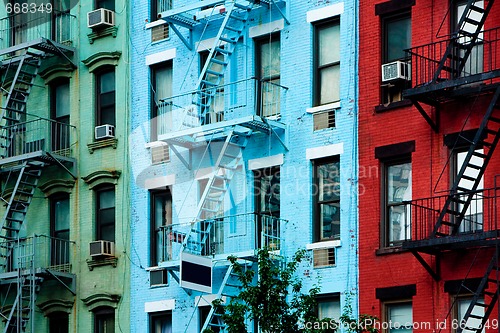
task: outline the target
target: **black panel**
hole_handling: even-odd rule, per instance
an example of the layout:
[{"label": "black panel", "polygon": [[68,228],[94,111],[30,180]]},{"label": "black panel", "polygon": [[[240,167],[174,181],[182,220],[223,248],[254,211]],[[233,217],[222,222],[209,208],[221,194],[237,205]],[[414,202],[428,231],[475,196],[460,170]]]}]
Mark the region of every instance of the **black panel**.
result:
[{"label": "black panel", "polygon": [[400,11],[406,10],[410,8],[415,5],[415,0],[396,0],[394,1],[389,1],[375,5],[375,15],[382,15],[391,14]]},{"label": "black panel", "polygon": [[[444,286],[444,291],[452,295],[465,294],[471,294],[471,291],[475,292],[478,288],[482,278],[469,278],[471,279],[459,280],[455,280],[445,281]],[[463,287],[462,285],[463,282]]]},{"label": "black panel", "polygon": [[398,286],[393,287],[381,288],[376,288],[376,298],[383,301],[390,300],[397,300],[408,299],[416,295],[416,287],[415,283],[410,285]]},{"label": "black panel", "polygon": [[380,159],[391,158],[403,155],[407,155],[415,151],[415,140],[406,142],[394,144],[378,147],[375,148],[375,158]]},{"label": "black panel", "polygon": [[183,261],[181,265],[182,270],[181,274],[182,280],[188,282],[209,287],[211,287],[212,283],[211,278],[211,267],[209,267],[189,262]]},{"label": "black panel", "polygon": [[445,146],[449,148],[458,147],[466,147],[470,146],[477,132],[477,128],[472,130],[467,130],[462,132],[452,133],[444,136],[444,137],[443,141]]}]

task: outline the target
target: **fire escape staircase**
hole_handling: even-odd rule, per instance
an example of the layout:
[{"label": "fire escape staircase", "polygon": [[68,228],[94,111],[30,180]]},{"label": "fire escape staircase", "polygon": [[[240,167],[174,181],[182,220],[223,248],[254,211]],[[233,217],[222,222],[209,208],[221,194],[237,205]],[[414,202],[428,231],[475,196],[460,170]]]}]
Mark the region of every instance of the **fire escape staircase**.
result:
[{"label": "fire escape staircase", "polygon": [[[444,71],[450,74],[445,76],[454,79],[460,77],[473,48],[478,42],[479,36],[488,15],[495,0],[484,1],[486,6],[484,9],[480,7],[476,6],[476,0],[468,0],[463,13],[458,23],[454,34],[450,42],[447,46],[446,50],[438,66],[433,78],[434,83],[441,80],[441,73]],[[482,17],[478,20],[472,18],[478,16]]]},{"label": "fire escape staircase", "polygon": [[[500,87],[498,87],[495,92],[480,126],[470,146],[462,166],[454,182],[450,192],[440,213],[431,235],[432,238],[436,238],[454,236],[459,232],[459,228],[472,201],[479,184],[500,139],[500,118],[493,116],[493,112],[500,109]],[[463,179],[474,183],[471,188],[464,188],[459,185]],[[482,165],[473,164],[473,161],[477,161],[478,157],[483,161]],[[471,171],[474,171],[478,173],[477,177],[470,177]],[[483,149],[483,152],[478,152],[479,147]]]}]

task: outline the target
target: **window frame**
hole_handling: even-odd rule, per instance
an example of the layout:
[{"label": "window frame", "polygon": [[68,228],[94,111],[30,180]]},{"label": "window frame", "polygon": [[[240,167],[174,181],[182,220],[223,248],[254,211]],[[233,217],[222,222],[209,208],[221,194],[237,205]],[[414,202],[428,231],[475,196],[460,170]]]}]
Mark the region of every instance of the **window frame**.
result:
[{"label": "window frame", "polygon": [[390,207],[404,205],[404,200],[398,204],[393,204],[389,205],[389,201],[388,197],[389,175],[388,169],[393,166],[410,163],[411,167],[411,180],[410,184],[412,192],[412,200],[413,198],[413,163],[411,154],[405,155],[392,158],[382,161],[382,181],[381,196],[382,194],[381,203],[381,225],[382,223],[381,232],[382,232],[381,239],[382,240],[381,245],[382,248],[394,248],[401,247],[401,243],[407,240],[411,240],[412,233],[411,230],[412,223],[411,218],[411,209],[409,215],[410,239],[402,239],[391,245],[390,237],[389,233],[390,229],[389,212]]},{"label": "window frame", "polygon": [[[94,7],[96,10],[102,8],[110,10],[114,12],[116,7],[116,4],[114,0],[108,1],[110,0],[95,0],[94,5]],[[110,6],[111,8],[104,6],[101,4],[106,4],[107,2],[112,3],[112,6]]]},{"label": "window frame", "polygon": [[[69,246],[71,227],[71,206],[70,197],[68,193],[57,193],[49,197],[50,215],[50,234],[52,238],[51,241],[51,265],[59,265],[66,264],[70,263],[70,251]],[[68,228],[64,229],[56,230],[56,203],[63,200],[68,200]],[[57,233],[63,233],[67,231],[67,238],[60,237]],[[63,254],[59,254],[57,250],[61,251],[61,246],[64,246]],[[66,240],[65,244],[62,240]]]},{"label": "window frame", "polygon": [[[150,66],[151,87],[150,106],[150,116],[151,122],[150,131],[151,131],[150,135],[151,141],[157,141],[158,137],[158,126],[159,106],[156,101],[156,92],[158,87],[156,82],[158,74],[158,70],[163,69],[170,70],[171,74],[170,75],[171,80],[170,85],[170,96],[164,98],[168,98],[172,96],[173,88],[173,61],[169,60],[161,63]],[[167,120],[168,118],[164,119]],[[170,108],[171,111],[171,105]]]},{"label": "window frame", "polygon": [[[95,240],[105,240],[115,242],[116,238],[116,191],[114,185],[103,185],[96,189],[95,190]],[[100,204],[100,200],[102,193],[107,192],[113,191],[114,201],[114,206],[109,208],[104,209],[113,209],[113,223],[107,223],[103,224],[100,212],[101,212]],[[113,235],[112,240],[108,239],[103,239],[102,234],[102,228],[108,226],[113,225]]]},{"label": "window frame", "polygon": [[[388,53],[388,40],[389,32],[388,25],[389,23],[407,19],[410,21],[410,37],[412,32],[412,27],[411,23],[412,13],[410,8],[405,10],[401,11],[387,15],[381,16],[382,38],[382,44],[381,42],[382,48],[381,53],[382,64],[393,62],[399,60],[404,60],[407,56],[400,58],[389,60]],[[409,42],[411,47],[411,38]]]},{"label": "window frame", "polygon": [[116,324],[115,315],[115,309],[111,307],[104,306],[98,308],[93,311],[94,331],[94,333],[105,333],[100,331],[100,323],[103,319],[106,323],[107,320],[112,319],[113,331],[117,328],[116,327],[115,322]]},{"label": "window frame", "polygon": [[47,317],[48,319],[48,326],[50,333],[69,333],[69,315],[67,312],[59,311],[58,311],[50,313]]},{"label": "window frame", "polygon": [[[313,33],[314,37],[313,42],[313,106],[317,106],[326,105],[331,103],[340,102],[340,67],[341,63],[340,50],[339,53],[339,60],[322,66],[319,65],[319,59],[320,35],[320,31],[322,28],[334,26],[338,25],[340,30],[340,16],[330,18],[316,22],[313,26]],[[321,95],[321,74],[320,76],[321,71],[330,68],[337,67],[335,66],[339,66],[339,99],[335,101],[324,103],[320,103]],[[340,48],[340,38],[338,47]]]},{"label": "window frame", "polygon": [[[413,312],[413,301],[410,299],[406,299],[404,300],[384,301],[382,305],[382,312],[383,310],[382,316],[384,320],[384,322],[388,323],[393,322],[397,322],[395,321],[391,321],[389,308],[396,306],[409,305],[410,305],[411,309],[412,323],[414,323]],[[391,328],[385,327],[383,327],[382,332],[383,333],[391,333]],[[413,333],[413,327],[412,329],[412,333]],[[402,324],[404,323],[399,323]]]},{"label": "window frame", "polygon": [[[116,128],[116,72],[115,67],[105,66],[95,73],[94,77],[95,79],[95,126],[99,126],[107,124],[112,125]],[[100,90],[102,85],[101,80],[103,75],[110,74],[108,73],[113,73],[114,81],[114,90],[106,93],[101,94]],[[113,121],[108,123],[103,122],[103,108],[106,107],[112,108],[112,117]],[[102,100],[102,95],[113,93],[113,103],[109,105],[103,105]]]},{"label": "window frame", "polygon": [[[313,174],[312,188],[313,190],[312,196],[313,206],[313,242],[322,242],[336,240],[341,240],[341,230],[342,224],[340,217],[340,212],[341,192],[338,196],[338,199],[332,200],[326,200],[320,201],[319,198],[320,189],[319,184],[319,176],[318,170],[320,166],[328,164],[332,164],[337,163],[338,167],[339,186],[341,186],[341,175],[340,158],[339,154],[334,156],[312,160]],[[321,205],[328,204],[336,204],[337,202],[339,209],[339,235],[334,237],[332,233],[332,238],[323,238],[321,235],[321,224],[320,220],[321,216]],[[333,226],[331,231],[333,232]],[[333,219],[332,222],[333,225]]]},{"label": "window frame", "polygon": [[170,321],[170,326],[173,327],[173,319],[172,312],[173,311],[169,310],[167,311],[155,312],[149,313],[148,318],[149,333],[157,333],[155,329],[156,320],[157,320],[165,316],[169,317]]},{"label": "window frame", "polygon": [[[340,293],[330,293],[326,294],[318,294],[315,299],[316,301],[316,314],[318,319],[321,320],[327,318],[333,319],[337,322],[339,322],[339,319],[342,314],[342,305],[340,295]],[[320,318],[319,308],[319,304],[322,303],[335,303],[333,302],[338,302],[339,306],[339,318],[332,318],[328,317]]]},{"label": "window frame", "polygon": [[[267,83],[271,84],[272,81],[277,80],[281,81],[281,36],[280,32],[275,32],[264,37],[256,38],[254,40],[254,47],[255,55],[254,53],[255,65],[255,76],[257,80],[257,90],[256,107],[257,115],[263,117],[267,117],[263,113],[265,108],[263,104],[263,83]],[[280,57],[279,56],[280,63],[279,74],[271,75],[267,77],[262,77],[261,73],[262,71],[262,48],[264,44],[270,44],[274,42],[278,42],[279,47],[279,51]],[[281,99],[281,95],[280,90],[278,90],[278,99]],[[273,114],[268,116],[274,116]],[[280,89],[278,86],[277,89]]]},{"label": "window frame", "polygon": [[[156,230],[156,207],[155,205],[157,197],[168,199],[169,197],[172,206],[172,192],[168,186],[166,189],[150,191],[150,266],[158,266],[159,261],[160,253],[157,253],[158,245],[158,232],[161,239],[161,230]],[[167,226],[172,224],[172,207],[170,213],[170,223],[165,220],[162,226]],[[162,205],[166,202],[162,201]],[[165,207],[162,208],[165,209]]]},{"label": "window frame", "polygon": [[[70,80],[67,78],[61,78],[50,84],[50,117],[53,121],[51,129],[51,149],[55,151],[63,149],[66,149],[70,147],[70,127],[69,127],[71,119],[71,101]],[[68,111],[67,115],[57,117],[57,105],[58,95],[57,91],[59,87],[64,85],[68,85]],[[62,144],[58,139],[58,135],[65,138]],[[61,125],[63,124],[68,126]],[[59,135],[56,133],[59,132]]]}]

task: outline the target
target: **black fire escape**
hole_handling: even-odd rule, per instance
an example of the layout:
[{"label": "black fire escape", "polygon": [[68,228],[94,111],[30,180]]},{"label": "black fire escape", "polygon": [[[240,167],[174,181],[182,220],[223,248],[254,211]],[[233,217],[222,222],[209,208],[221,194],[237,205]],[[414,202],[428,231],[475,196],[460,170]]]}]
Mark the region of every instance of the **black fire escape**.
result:
[{"label": "black fire escape", "polygon": [[[476,290],[471,290],[473,297],[463,319],[464,325],[457,329],[457,333],[464,331],[480,333],[498,301],[500,268],[498,264],[500,231],[497,222],[499,189],[482,189],[481,180],[490,161],[500,138],[500,28],[484,29],[484,24],[493,6],[494,0],[484,1],[484,6],[473,0],[468,0],[451,36],[443,40],[410,49],[408,60],[413,68],[412,87],[404,91],[404,96],[411,101],[436,133],[440,130],[440,111],[446,103],[475,98],[488,99],[487,106],[475,109],[473,113],[480,113],[483,118],[473,139],[468,138],[469,148],[462,164],[446,195],[431,198],[415,200],[411,202],[412,230],[411,240],[403,242],[403,247],[411,252],[436,280],[440,279],[440,258],[446,253],[462,249],[483,248],[495,249],[485,272]],[[427,263],[422,254],[435,256],[436,261],[435,268]],[[464,138],[465,133],[459,135]]]}]

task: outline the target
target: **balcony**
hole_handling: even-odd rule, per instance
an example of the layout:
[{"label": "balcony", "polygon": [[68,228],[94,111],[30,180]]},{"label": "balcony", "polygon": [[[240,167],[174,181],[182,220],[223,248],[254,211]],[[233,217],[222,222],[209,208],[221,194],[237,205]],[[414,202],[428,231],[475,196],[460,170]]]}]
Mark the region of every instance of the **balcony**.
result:
[{"label": "balcony", "polygon": [[[500,234],[498,220],[500,217],[500,188],[494,188],[475,191],[470,205],[461,223],[457,234],[451,235],[451,226],[449,230],[451,236],[440,237],[432,237],[432,233],[448,195],[439,196],[428,198],[414,200],[408,203],[411,211],[411,239],[407,240],[403,242],[403,248],[432,254],[442,251],[481,246],[492,246]],[[453,221],[451,214],[446,214],[444,220],[449,221]],[[457,197],[464,196],[461,192]]]},{"label": "balcony", "polygon": [[45,52],[55,52],[55,46],[61,49],[72,51],[71,45],[75,36],[74,31],[74,26],[76,21],[76,17],[68,13],[53,11],[50,14],[46,12],[26,13],[15,14],[0,19],[0,54],[6,57],[11,57],[13,52],[26,47],[33,47]]},{"label": "balcony", "polygon": [[[412,67],[412,77],[407,90],[402,94],[407,98],[422,101],[431,105],[451,100],[460,95],[481,91],[500,83],[500,27],[483,31],[471,49],[471,54],[460,71],[458,58],[464,55],[464,48],[471,42],[470,38],[464,36],[447,38],[436,42],[415,47],[407,50],[408,60]],[[440,62],[450,44],[457,46],[447,58],[445,64],[446,70],[442,70],[438,77],[435,77]],[[464,89],[455,89],[463,86]]]},{"label": "balcony", "polygon": [[[205,141],[204,136],[212,134],[228,126],[240,125],[255,130],[270,133],[271,129],[285,129],[284,125],[279,121],[281,113],[281,105],[285,103],[287,88],[272,82],[258,80],[254,78],[250,78],[200,91],[195,91],[175,96],[162,100],[157,108],[158,115],[153,124],[157,130],[159,140],[168,142],[172,142],[189,147]],[[201,107],[192,103],[200,95],[209,95],[213,96],[209,107]]]},{"label": "balcony", "polygon": [[0,125],[0,155],[5,157],[0,160],[1,165],[29,158],[35,158],[64,161],[73,162],[72,149],[76,142],[77,135],[75,126],[28,114],[23,114],[23,121],[10,125]]},{"label": "balcony", "polygon": [[[212,220],[210,235],[206,241],[205,248],[209,250],[203,255],[212,257],[224,259],[231,255],[236,255],[241,257],[254,255],[256,250],[267,246],[270,250],[279,251],[283,246],[282,234],[287,221],[283,219],[265,215],[259,215],[251,213],[223,217]],[[190,234],[191,224],[182,224],[170,225],[162,227],[158,233],[160,248],[159,258],[160,264],[171,261],[178,261],[183,243],[187,235],[192,238],[197,236],[193,233]],[[198,227],[201,231],[209,221],[208,220],[198,222]],[[186,247],[186,252],[189,252]]]},{"label": "balcony", "polygon": [[56,238],[43,235],[36,235],[34,236],[0,243],[0,248],[5,249],[11,249],[9,253],[7,265],[0,265],[0,277],[4,278],[17,277],[18,270],[29,270],[34,269],[36,273],[42,273],[46,270],[50,270],[53,274],[66,275],[71,274],[71,254],[74,252],[75,242],[63,239]]}]

